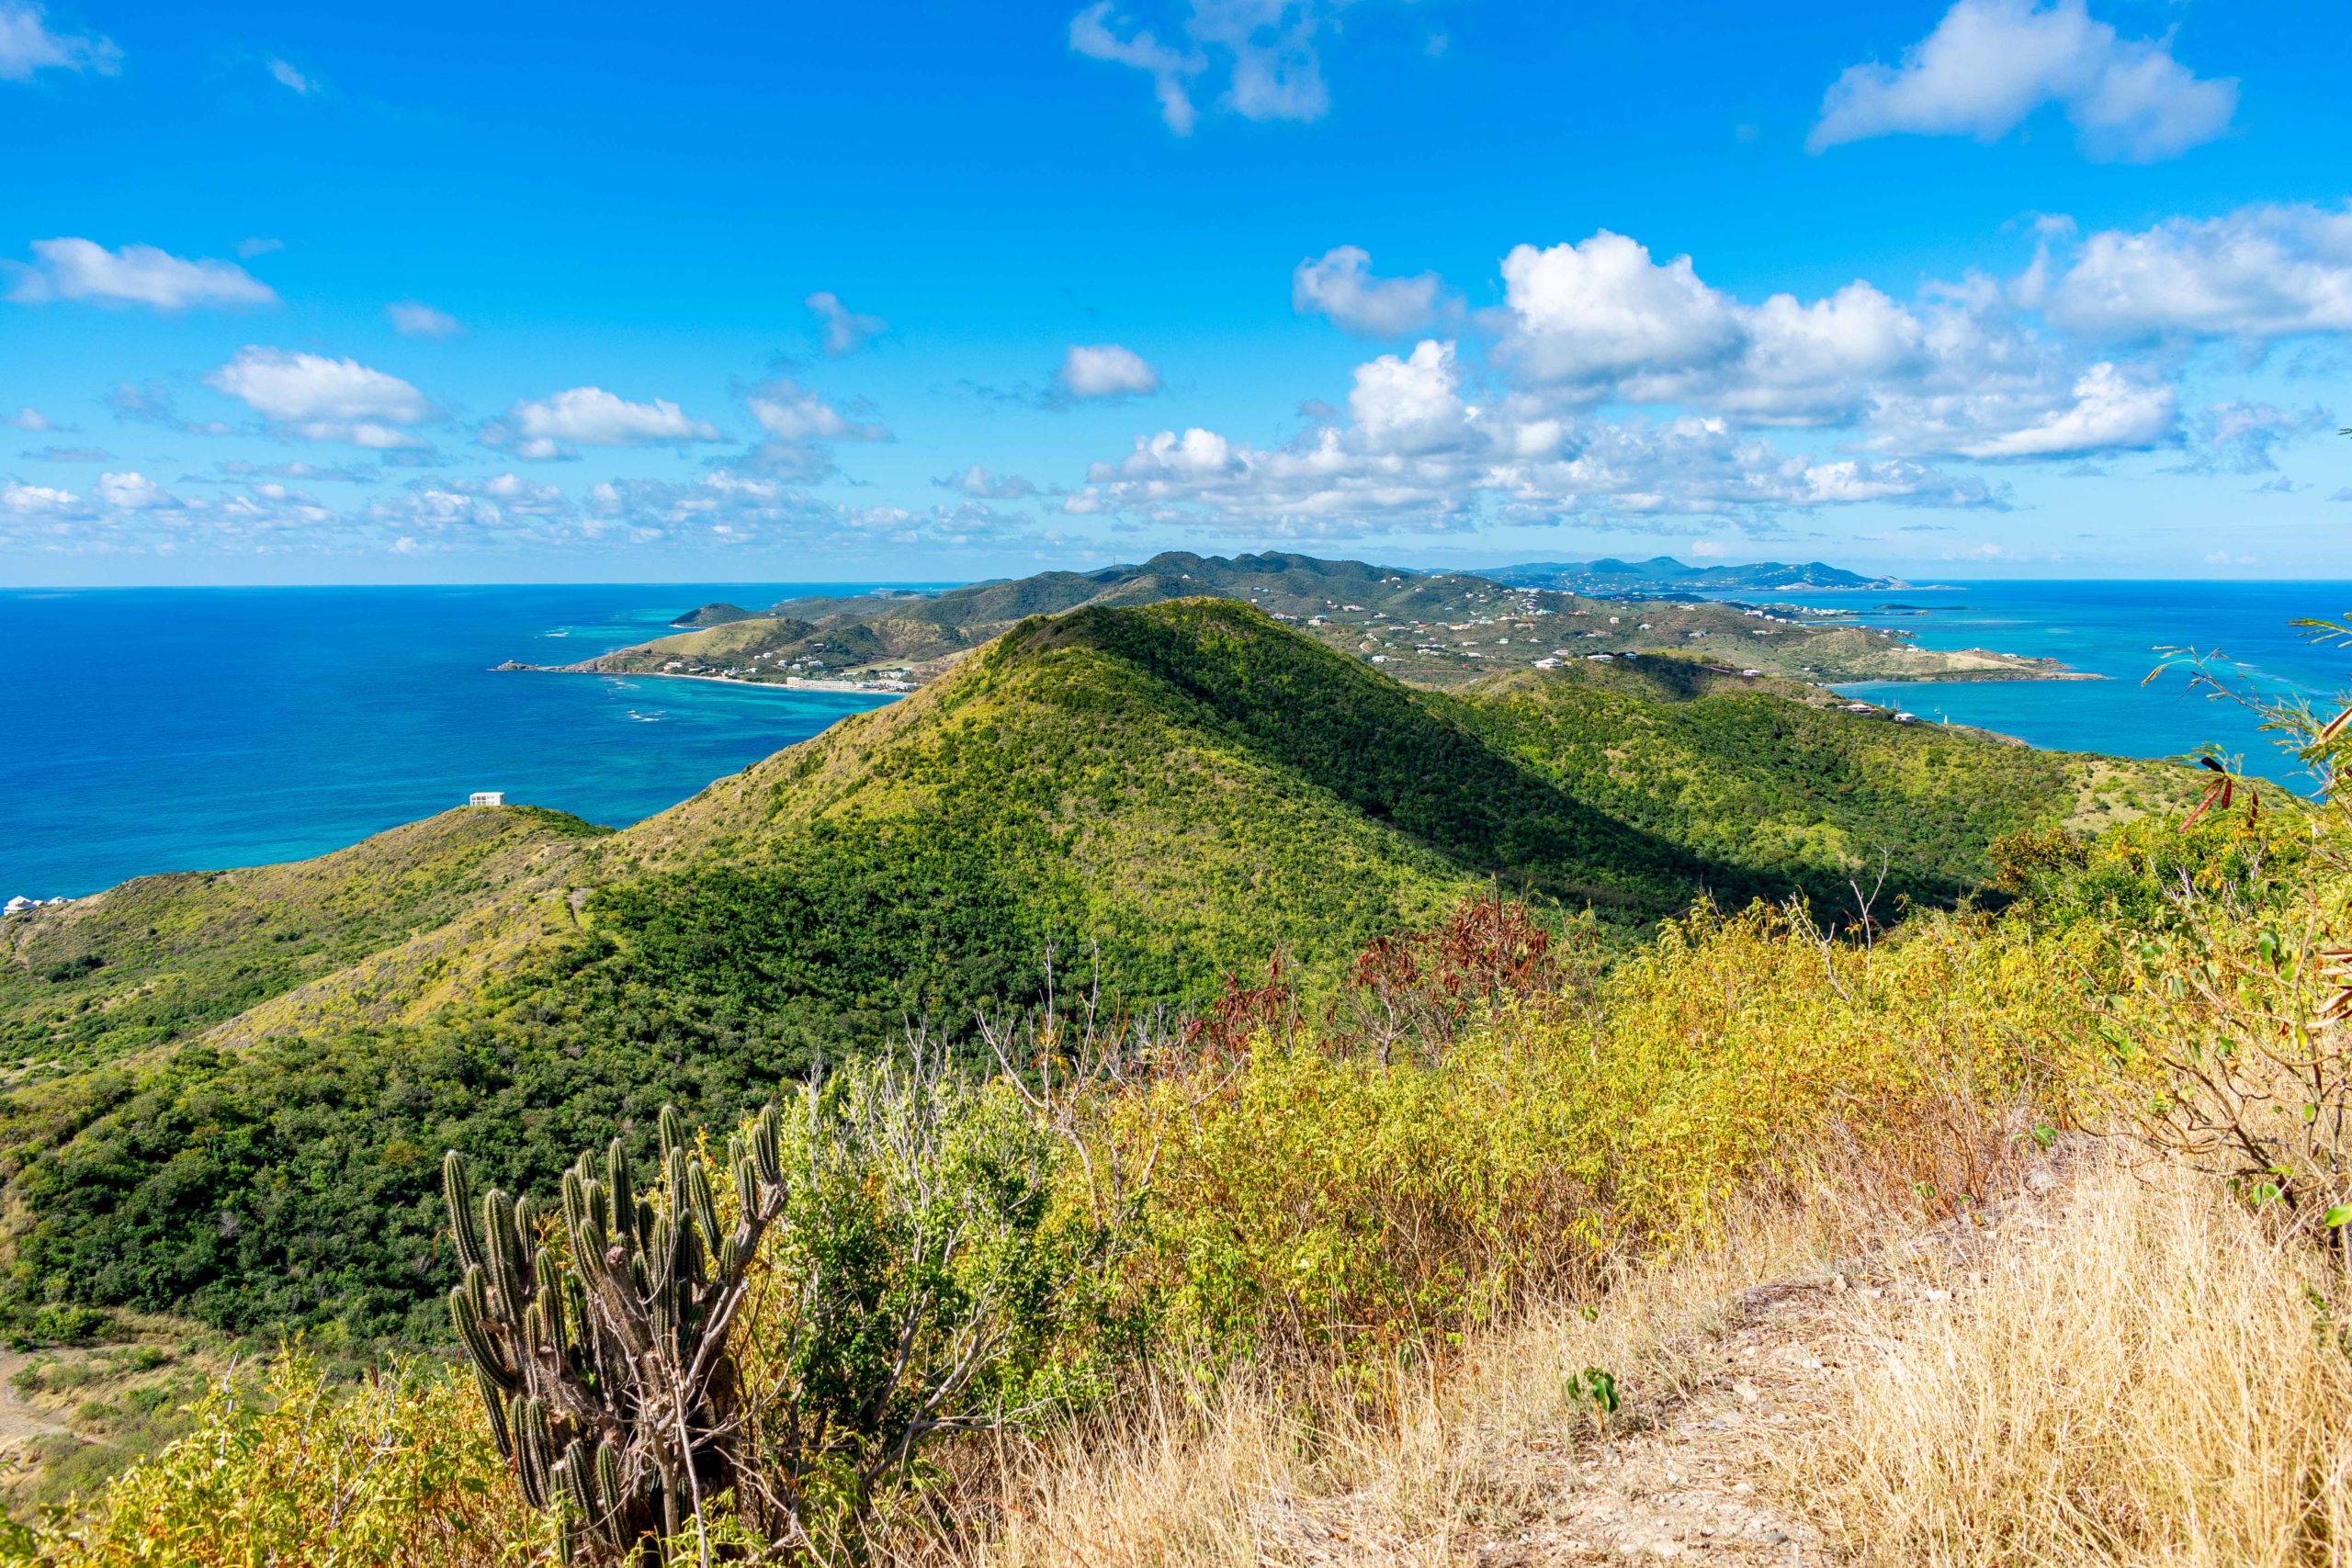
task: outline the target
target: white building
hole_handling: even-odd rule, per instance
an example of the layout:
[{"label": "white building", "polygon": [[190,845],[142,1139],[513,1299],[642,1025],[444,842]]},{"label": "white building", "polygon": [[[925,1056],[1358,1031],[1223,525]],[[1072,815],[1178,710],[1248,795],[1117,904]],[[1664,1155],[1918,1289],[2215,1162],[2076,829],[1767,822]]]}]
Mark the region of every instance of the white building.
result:
[{"label": "white building", "polygon": [[503,791],[475,791],[469,795],[469,805],[474,807],[503,807],[505,803]]}]

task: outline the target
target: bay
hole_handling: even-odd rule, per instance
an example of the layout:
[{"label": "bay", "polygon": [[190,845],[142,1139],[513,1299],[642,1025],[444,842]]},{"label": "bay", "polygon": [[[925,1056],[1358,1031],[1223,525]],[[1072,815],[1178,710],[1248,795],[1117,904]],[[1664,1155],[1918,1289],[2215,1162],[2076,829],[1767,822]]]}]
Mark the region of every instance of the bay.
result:
[{"label": "bay", "polygon": [[2352,609],[2352,581],[1966,581],[1934,590],[1786,595],[1786,602],[1847,609],[1866,624],[1911,632],[1924,648],[1975,648],[2059,659],[2073,669],[2107,677],[2097,681],[1943,683],[1870,682],[1838,688],[1874,702],[2010,734],[2035,746],[2149,758],[2183,757],[2214,747],[2249,773],[2308,793],[2316,782],[2246,708],[2192,688],[2188,670],[2178,665],[2143,683],[2174,651],[2193,649],[2209,656],[2212,671],[2234,687],[2274,700],[2300,700],[2330,714],[2343,707],[2352,671],[2352,649],[2322,644],[2290,623],[2299,618],[2343,619]]}]

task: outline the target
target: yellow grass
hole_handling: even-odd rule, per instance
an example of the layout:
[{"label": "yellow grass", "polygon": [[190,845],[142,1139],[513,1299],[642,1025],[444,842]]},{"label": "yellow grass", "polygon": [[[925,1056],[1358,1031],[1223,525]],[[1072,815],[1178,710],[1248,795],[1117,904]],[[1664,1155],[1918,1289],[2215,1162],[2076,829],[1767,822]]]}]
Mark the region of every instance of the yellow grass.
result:
[{"label": "yellow grass", "polygon": [[1882,1354],[1864,1357],[1791,1477],[1859,1563],[1925,1568],[1963,1564],[2308,1565],[2352,1561],[2352,1368],[2342,1329],[2346,1294],[2331,1269],[2307,1248],[2278,1247],[2212,1184],[2171,1166],[2090,1168],[2050,1215],[2003,1238],[1984,1258],[1955,1263],[1949,1302],[1899,1306],[1894,1295],[1854,1308]]},{"label": "yellow grass", "polygon": [[1849,1236],[1815,1212],[1740,1227],[1731,1244],[1628,1269],[1589,1311],[1573,1301],[1541,1305],[1508,1328],[1475,1337],[1445,1366],[1398,1369],[1305,1399],[1263,1383],[1234,1380],[1211,1392],[1182,1379],[1165,1380],[1114,1418],[1079,1425],[1039,1445],[1002,1447],[976,1468],[953,1506],[963,1525],[951,1534],[910,1530],[879,1554],[886,1563],[1013,1568],[1227,1568],[1270,1562],[1430,1562],[1472,1559],[1478,1543],[1557,1516],[1566,1460],[1605,1440],[1589,1405],[1570,1394],[1569,1379],[1591,1366],[1613,1371],[1624,1403],[1608,1425],[1614,1435],[1654,1427],[1712,1367],[1711,1348],[1739,1291],[1792,1272],[1817,1269]]}]

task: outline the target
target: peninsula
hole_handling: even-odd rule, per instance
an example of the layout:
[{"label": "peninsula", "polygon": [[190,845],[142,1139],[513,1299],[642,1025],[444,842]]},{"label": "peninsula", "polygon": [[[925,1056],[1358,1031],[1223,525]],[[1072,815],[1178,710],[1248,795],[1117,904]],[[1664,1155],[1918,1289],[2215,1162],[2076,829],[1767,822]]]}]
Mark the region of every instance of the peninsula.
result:
[{"label": "peninsula", "polygon": [[[689,677],[826,689],[906,691],[928,683],[968,652],[1030,615],[1204,596],[1247,603],[1329,648],[1363,659],[1408,685],[1455,690],[1495,671],[1652,655],[1685,660],[1725,676],[1790,681],[1817,687],[1847,682],[2092,679],[2054,660],[1987,649],[1925,649],[1907,633],[1856,625],[1831,611],[1697,596],[1605,597],[1590,592],[1513,585],[1486,575],[1418,570],[1275,552],[1226,558],[1167,551],[1143,563],[1084,572],[1056,571],[938,592],[797,598],[755,612],[732,604],[702,605],[673,622],[692,629],[571,664],[500,666],[594,673]],[[1853,586],[1902,587],[1889,580],[1853,579]],[[1785,572],[1849,576],[1818,565]]]}]

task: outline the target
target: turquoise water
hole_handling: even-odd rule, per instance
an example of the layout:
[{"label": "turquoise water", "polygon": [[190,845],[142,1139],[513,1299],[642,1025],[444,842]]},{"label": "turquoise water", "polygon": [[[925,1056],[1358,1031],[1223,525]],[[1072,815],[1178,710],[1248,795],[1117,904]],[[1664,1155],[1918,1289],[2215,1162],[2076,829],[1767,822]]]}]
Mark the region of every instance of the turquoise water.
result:
[{"label": "turquoise water", "polygon": [[[1978,649],[2060,659],[2071,667],[2109,677],[2102,681],[1971,683],[1866,683],[1842,689],[1921,715],[1997,729],[2038,746],[2147,757],[2183,756],[2211,743],[2241,760],[2248,772],[2308,790],[2313,782],[2245,709],[2191,690],[2188,672],[2175,670],[2143,686],[2169,647],[2191,646],[2220,656],[2214,668],[2233,682],[2335,711],[2352,682],[2352,649],[2319,646],[2290,623],[2298,616],[2342,619],[2352,611],[2352,582],[1966,582],[1947,590],[1787,596],[1792,602],[1859,610],[1866,623],[1912,631],[1922,647]],[[1890,602],[1924,609],[1925,615],[1885,615],[1871,608]]]},{"label": "turquoise water", "polygon": [[0,628],[13,673],[0,690],[0,898],[85,894],[137,874],[256,863],[317,854],[463,802],[472,789],[504,789],[510,801],[555,807],[616,827],[662,810],[721,776],[883,700],[855,694],[775,691],[677,680],[490,671],[502,660],[565,663],[662,634],[670,617],[714,598],[761,605],[805,587],[721,585],[0,592]]},{"label": "turquoise water", "polygon": [[[490,672],[497,661],[566,662],[662,634],[672,615],[714,598],[760,604],[796,591],[790,584],[722,585],[0,592],[0,625],[13,674],[0,688],[0,897],[80,895],[141,873],[239,865],[316,854],[458,803],[481,787],[618,826],[641,818],[878,699],[661,680]],[[2165,757],[2219,743],[2262,774],[2308,784],[2241,710],[2190,694],[2185,674],[2139,685],[2167,643],[2221,649],[2232,674],[2324,705],[2346,686],[2352,650],[2313,648],[2289,620],[2352,612],[2352,583],[2007,583],[1883,594],[1798,596],[1916,634],[1922,645],[2053,656],[2109,681],[1855,687],[1923,715],[1996,728],[2042,746]],[[1877,612],[1889,600],[1927,609],[1915,616]]]}]

